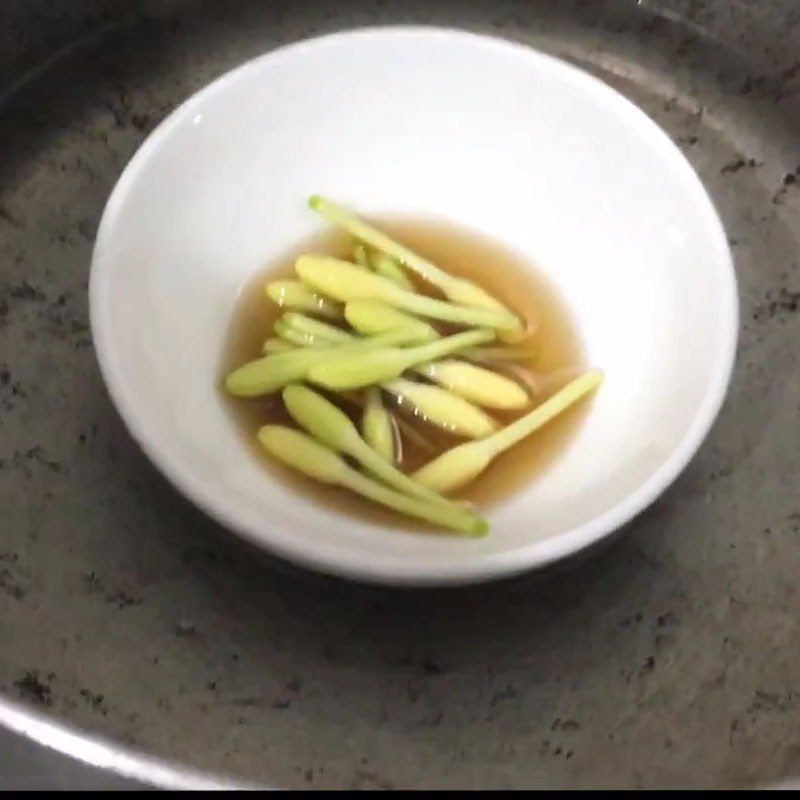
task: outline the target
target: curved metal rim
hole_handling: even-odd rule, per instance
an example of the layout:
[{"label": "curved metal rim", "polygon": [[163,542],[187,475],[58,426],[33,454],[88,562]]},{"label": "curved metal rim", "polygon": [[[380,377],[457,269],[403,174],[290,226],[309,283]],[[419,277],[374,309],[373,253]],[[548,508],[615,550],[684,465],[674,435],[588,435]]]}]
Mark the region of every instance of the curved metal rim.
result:
[{"label": "curved metal rim", "polygon": [[118,745],[105,738],[97,737],[61,722],[51,721],[31,708],[0,698],[0,723],[13,732],[29,738],[38,744],[73,758],[91,767],[157,787],[180,790],[245,789],[268,788],[241,784],[225,777],[199,773]]}]

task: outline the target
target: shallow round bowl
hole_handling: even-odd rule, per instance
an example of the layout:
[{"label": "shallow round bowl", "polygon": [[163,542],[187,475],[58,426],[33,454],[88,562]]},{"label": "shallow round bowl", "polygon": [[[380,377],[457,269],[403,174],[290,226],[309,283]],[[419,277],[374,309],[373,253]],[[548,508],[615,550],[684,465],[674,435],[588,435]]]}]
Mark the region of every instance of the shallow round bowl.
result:
[{"label": "shallow round bowl", "polygon": [[[668,137],[642,112],[606,85],[569,65],[525,47],[458,31],[396,28],[336,34],[281,49],[229,73],[187,101],[152,134],[124,171],[107,205],[96,243],[90,285],[92,330],[98,358],[112,397],[135,439],[175,486],[230,529],[275,554],[316,569],[373,582],[428,584],[479,581],[542,566],[590,546],[635,516],[667,488],[697,450],[718,412],[731,372],[737,329],[736,285],[724,231],[699,179]],[[306,197],[319,191],[371,215],[397,214],[450,221],[487,235],[540,265],[564,297],[577,323],[590,362],[607,376],[577,434],[557,461],[530,486],[486,512],[493,528],[488,538],[472,540],[387,529],[319,507],[266,473],[244,441],[217,388],[220,351],[238,294],[253,273],[324,226],[306,207]]]}]

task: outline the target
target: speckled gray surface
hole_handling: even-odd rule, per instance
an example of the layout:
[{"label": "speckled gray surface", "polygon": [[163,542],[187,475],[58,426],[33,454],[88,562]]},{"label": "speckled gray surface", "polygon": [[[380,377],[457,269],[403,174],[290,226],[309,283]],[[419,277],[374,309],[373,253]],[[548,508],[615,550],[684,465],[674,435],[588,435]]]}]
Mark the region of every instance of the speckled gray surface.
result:
[{"label": "speckled gray surface", "polygon": [[[800,10],[795,2],[503,2],[471,7],[464,2],[226,3],[154,0],[128,19],[110,2],[3,4],[0,78],[9,86],[54,51],[87,34],[88,43],[54,60],[4,98],[0,115],[0,693],[113,742],[190,767],[275,786],[352,787],[608,787],[765,784],[800,773],[799,598],[800,567],[800,277],[797,223],[800,210]],[[335,29],[389,21],[456,25],[519,39],[577,62],[628,95],[665,127],[696,167],[720,210],[733,247],[741,291],[742,326],[738,362],[729,399],[706,445],[671,490],[605,551],[556,572],[473,589],[409,592],[362,588],[303,574],[260,559],[196,511],[169,487],[134,446],[103,389],[87,328],[86,284],[93,236],[105,199],[127,160],[157,122],[194,90],[245,59],[297,38]]]}]

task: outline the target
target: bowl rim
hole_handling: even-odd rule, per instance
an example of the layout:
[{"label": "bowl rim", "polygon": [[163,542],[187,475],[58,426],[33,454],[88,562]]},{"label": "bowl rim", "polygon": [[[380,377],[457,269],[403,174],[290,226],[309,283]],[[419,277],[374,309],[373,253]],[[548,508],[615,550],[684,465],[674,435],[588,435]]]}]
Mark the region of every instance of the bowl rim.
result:
[{"label": "bowl rim", "polygon": [[[386,25],[347,30],[304,39],[261,54],[216,78],[180,104],[152,131],[125,166],[105,205],[92,253],[89,284],[90,325],[95,352],[106,388],[130,435],[161,474],[198,508],[238,536],[288,561],[313,570],[366,583],[405,586],[440,586],[486,582],[547,566],[594,545],[636,517],[673,483],[697,452],[717,418],[732,378],[738,340],[739,310],[737,282],[732,255],[718,211],[696,171],[665,131],[634,103],[600,79],[570,63],[524,43],[499,36],[450,27],[419,25]],[[275,524],[257,524],[226,504],[190,471],[185,470],[158,440],[150,436],[133,400],[126,391],[122,371],[113,350],[108,309],[104,303],[111,264],[104,256],[111,230],[132,183],[149,156],[194,109],[243,76],[273,62],[303,55],[305,51],[380,36],[403,38],[460,39],[481,48],[503,50],[530,62],[545,63],[613,104],[662,143],[707,207],[712,236],[724,259],[721,269],[724,287],[717,300],[723,328],[723,344],[702,399],[687,430],[667,459],[632,494],[591,520],[554,537],[470,560],[433,563],[399,557],[357,553],[333,543],[320,547]]]}]

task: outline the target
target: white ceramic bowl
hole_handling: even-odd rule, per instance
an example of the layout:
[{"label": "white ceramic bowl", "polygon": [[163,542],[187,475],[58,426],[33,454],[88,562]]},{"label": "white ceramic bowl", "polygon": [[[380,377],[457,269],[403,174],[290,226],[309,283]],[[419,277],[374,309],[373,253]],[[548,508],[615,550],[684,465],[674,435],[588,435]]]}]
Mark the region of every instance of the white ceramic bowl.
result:
[{"label": "white ceramic bowl", "polygon": [[[696,451],[718,412],[731,372],[737,332],[737,297],[731,258],[719,219],[695,173],[667,136],[628,100],[578,69],[523,46],[458,31],[396,27],[343,33],[307,41],[266,55],[224,76],[186,102],[151,135],[123,173],[106,207],[94,252],[90,290],[92,330],[98,358],[111,395],[132,434],[163,473],[195,503],[235,532],[278,555],[313,568],[369,581],[425,585],[477,581],[541,566],[595,543],[641,511],[671,483]],[[606,380],[578,434],[558,461],[527,490],[488,511],[493,532],[482,541],[381,529],[317,506],[267,476],[243,442],[215,387],[220,348],[238,293],[253,272],[324,226],[306,207],[307,196],[318,191],[369,214],[397,213],[450,220],[489,235],[542,267],[561,291],[577,320],[591,364],[605,370]]]}]

